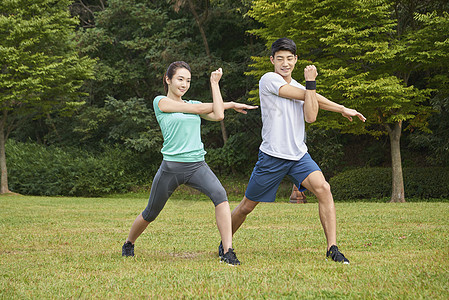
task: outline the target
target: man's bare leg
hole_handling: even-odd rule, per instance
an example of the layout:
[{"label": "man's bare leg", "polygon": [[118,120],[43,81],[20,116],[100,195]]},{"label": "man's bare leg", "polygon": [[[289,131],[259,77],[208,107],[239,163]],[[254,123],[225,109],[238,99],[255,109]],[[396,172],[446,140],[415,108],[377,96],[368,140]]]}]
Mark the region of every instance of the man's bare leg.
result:
[{"label": "man's bare leg", "polygon": [[310,191],[318,198],[319,204],[319,215],[322,226],[323,227],[327,242],[327,247],[328,251],[332,245],[336,245],[336,211],[329,183],[325,179],[323,174],[319,171],[315,171],[308,176],[302,183],[305,188]]},{"label": "man's bare leg", "polygon": [[244,196],[242,200],[237,207],[233,210],[231,214],[232,222],[232,234],[234,234],[240,227],[245,220],[247,215],[252,212],[259,202],[257,202],[250,200]]}]

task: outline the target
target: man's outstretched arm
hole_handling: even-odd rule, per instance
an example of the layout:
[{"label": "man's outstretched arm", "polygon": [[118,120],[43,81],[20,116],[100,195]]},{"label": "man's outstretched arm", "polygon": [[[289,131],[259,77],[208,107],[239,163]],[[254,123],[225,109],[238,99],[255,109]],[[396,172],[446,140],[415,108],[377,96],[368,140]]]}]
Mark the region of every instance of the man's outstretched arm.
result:
[{"label": "man's outstretched arm", "polygon": [[352,121],[352,117],[358,117],[361,121],[365,122],[366,118],[360,113],[357,111],[353,109],[347,108],[342,105],[341,105],[329,100],[323,96],[317,93],[317,98],[320,108],[321,109],[329,111],[341,113],[342,115]]},{"label": "man's outstretched arm", "polygon": [[[345,117],[352,121],[352,117],[358,117],[361,121],[365,122],[366,118],[362,114],[357,111],[353,109],[347,108],[341,105],[329,100],[323,96],[317,93],[316,95],[319,106],[319,108],[324,110],[341,113]],[[302,89],[293,86],[289,84],[286,84],[279,89],[279,96],[290,99],[294,99],[304,101],[306,91]]]}]

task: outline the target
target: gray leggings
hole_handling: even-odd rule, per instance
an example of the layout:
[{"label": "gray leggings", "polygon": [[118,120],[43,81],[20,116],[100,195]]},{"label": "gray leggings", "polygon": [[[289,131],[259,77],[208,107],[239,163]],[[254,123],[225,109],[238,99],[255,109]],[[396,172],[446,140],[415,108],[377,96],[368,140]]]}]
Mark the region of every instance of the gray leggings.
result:
[{"label": "gray leggings", "polygon": [[209,167],[205,161],[189,163],[167,161],[163,160],[153,180],[148,205],[142,213],[142,216],[146,221],[151,222],[157,217],[165,205],[168,199],[178,186],[185,184],[206,194],[213,202],[215,206],[228,200],[225,190],[218,179]]}]

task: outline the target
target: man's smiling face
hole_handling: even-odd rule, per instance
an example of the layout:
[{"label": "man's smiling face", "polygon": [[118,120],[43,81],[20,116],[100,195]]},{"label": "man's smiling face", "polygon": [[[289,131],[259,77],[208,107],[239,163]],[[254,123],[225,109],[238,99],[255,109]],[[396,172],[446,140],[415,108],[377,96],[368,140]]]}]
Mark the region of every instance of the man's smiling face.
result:
[{"label": "man's smiling face", "polygon": [[274,66],[274,71],[289,81],[290,78],[291,80],[291,75],[297,61],[297,56],[291,53],[290,51],[286,50],[280,50],[275,53],[274,58],[272,55],[270,58],[271,61]]}]

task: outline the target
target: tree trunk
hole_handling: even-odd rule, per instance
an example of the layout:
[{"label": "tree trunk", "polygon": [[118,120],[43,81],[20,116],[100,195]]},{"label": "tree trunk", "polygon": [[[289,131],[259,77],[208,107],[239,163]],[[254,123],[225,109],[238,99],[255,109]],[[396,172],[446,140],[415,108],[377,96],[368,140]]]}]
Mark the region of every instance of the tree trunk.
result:
[{"label": "tree trunk", "polygon": [[404,184],[403,179],[402,167],[400,145],[400,140],[402,128],[402,121],[398,121],[400,122],[394,124],[393,128],[389,127],[388,128],[389,135],[390,139],[391,150],[392,166],[392,193],[390,202],[405,202]]},{"label": "tree trunk", "polygon": [[[205,18],[203,19],[200,18],[196,11],[195,6],[192,0],[188,0],[187,3],[188,1],[189,8],[199,28],[200,33],[202,38],[206,53],[207,57],[210,59],[212,59],[207,39],[206,34],[202,25],[204,24]],[[226,127],[223,119],[220,122],[223,141],[224,144],[226,144],[228,137]]]},{"label": "tree trunk", "polygon": [[188,0],[188,2],[189,8],[192,13],[197,24],[199,28],[201,36],[203,40],[203,43],[205,47],[207,57],[210,58],[211,58],[210,50],[208,44],[206,36],[204,29],[202,25],[204,21],[204,18],[202,21],[196,11],[195,5],[194,4],[192,0]]},{"label": "tree trunk", "polygon": [[220,121],[222,136],[223,140],[223,144],[226,144],[228,137],[226,128],[225,124],[223,120]]},{"label": "tree trunk", "polygon": [[0,165],[1,175],[0,192],[1,194],[10,193],[8,185],[7,167],[6,164],[6,153],[5,149],[6,139],[6,127],[7,111],[3,109],[2,115],[0,121]]}]

